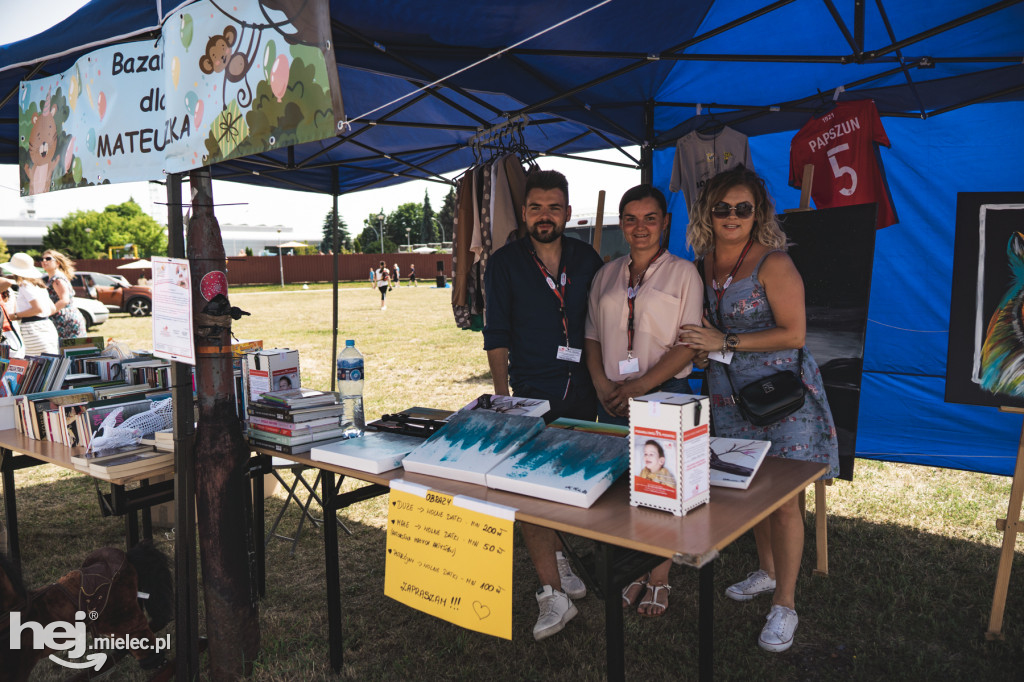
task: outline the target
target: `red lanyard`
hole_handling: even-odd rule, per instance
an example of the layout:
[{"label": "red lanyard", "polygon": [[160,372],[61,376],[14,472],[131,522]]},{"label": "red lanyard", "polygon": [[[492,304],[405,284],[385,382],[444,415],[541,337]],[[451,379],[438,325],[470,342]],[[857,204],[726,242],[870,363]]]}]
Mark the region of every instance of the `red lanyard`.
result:
[{"label": "red lanyard", "polygon": [[751,236],[725,281],[721,286],[718,285],[717,280],[714,255],[712,258],[712,285],[717,301],[720,306],[725,290],[731,285],[733,279],[753,244],[753,238]]},{"label": "red lanyard", "polygon": [[569,338],[565,293],[567,283],[570,283],[566,273],[566,267],[563,263],[557,286],[554,279],[543,263],[531,248],[530,254],[543,275],[548,286],[559,302],[560,312],[562,319],[562,323],[566,346],[570,345]]},{"label": "red lanyard", "polygon": [[632,355],[634,332],[635,306],[635,299],[641,287],[647,271],[652,264],[667,250],[662,246],[640,274],[635,285],[631,286],[630,278],[627,270],[627,306],[628,310],[627,327],[627,357],[631,359]]}]

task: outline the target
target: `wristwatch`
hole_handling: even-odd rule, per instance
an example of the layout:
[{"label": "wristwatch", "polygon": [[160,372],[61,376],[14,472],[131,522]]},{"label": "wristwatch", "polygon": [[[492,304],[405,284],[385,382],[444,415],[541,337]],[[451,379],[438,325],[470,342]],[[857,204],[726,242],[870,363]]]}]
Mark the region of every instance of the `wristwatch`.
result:
[{"label": "wristwatch", "polygon": [[735,351],[739,343],[739,339],[737,334],[733,333],[725,334],[724,341],[724,347],[729,351]]}]

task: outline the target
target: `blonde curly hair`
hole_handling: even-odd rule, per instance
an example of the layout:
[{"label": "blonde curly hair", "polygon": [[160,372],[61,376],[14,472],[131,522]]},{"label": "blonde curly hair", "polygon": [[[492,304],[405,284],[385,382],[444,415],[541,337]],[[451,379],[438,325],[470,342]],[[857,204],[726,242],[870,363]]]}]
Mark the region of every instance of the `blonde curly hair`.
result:
[{"label": "blonde curly hair", "polygon": [[62,272],[70,279],[74,276],[75,272],[74,263],[71,259],[58,251],[52,249],[48,249],[43,253],[43,257],[49,255],[53,257],[57,265],[58,270]]},{"label": "blonde curly hair", "polygon": [[788,242],[777,221],[774,203],[766,188],[764,180],[752,170],[741,165],[734,169],[717,174],[706,183],[691,207],[686,239],[687,243],[698,257],[704,257],[715,249],[715,240],[711,210],[733,187],[744,186],[753,194],[755,207],[752,238],[770,249],[787,250]]}]

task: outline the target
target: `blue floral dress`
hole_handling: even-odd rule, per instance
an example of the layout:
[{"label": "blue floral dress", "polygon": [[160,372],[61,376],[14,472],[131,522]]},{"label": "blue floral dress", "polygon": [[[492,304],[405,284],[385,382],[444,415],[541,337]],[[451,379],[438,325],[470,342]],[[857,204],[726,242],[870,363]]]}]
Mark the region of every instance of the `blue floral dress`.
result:
[{"label": "blue floral dress", "polygon": [[[711,361],[708,370],[714,434],[720,437],[772,441],[769,456],[816,462],[830,466],[823,478],[838,476],[838,444],[836,430],[823,387],[819,367],[805,346],[803,357],[803,379],[808,391],[804,405],[800,410],[776,423],[766,426],[756,426],[746,420],[735,403],[724,365]],[[733,281],[725,291],[721,301],[723,331],[740,334],[774,328],[776,324],[763,285],[757,280],[763,257],[750,277]],[[759,378],[787,369],[797,374],[798,348],[766,352],[735,352],[729,368],[733,383],[737,389]],[[713,290],[707,285],[708,300],[711,307],[711,320],[718,324],[718,303]]]}]

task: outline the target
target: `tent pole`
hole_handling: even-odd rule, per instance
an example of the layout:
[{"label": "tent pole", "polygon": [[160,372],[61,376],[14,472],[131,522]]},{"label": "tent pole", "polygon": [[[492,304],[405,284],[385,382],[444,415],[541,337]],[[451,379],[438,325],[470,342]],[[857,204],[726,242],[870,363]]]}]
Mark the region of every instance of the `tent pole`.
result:
[{"label": "tent pole", "polygon": [[[333,200],[332,227],[333,271],[332,340],[332,348],[331,361],[336,360],[338,353],[338,324],[339,320],[338,303],[338,291],[340,247],[339,224],[339,174],[336,166],[331,169],[332,175],[332,192]],[[331,391],[336,390],[336,371],[331,371]]]},{"label": "tent pole", "polygon": [[[195,525],[195,457],[193,445],[194,427],[194,414],[192,395],[191,369],[189,365],[174,361],[172,365],[172,394],[175,462],[175,571],[176,593],[175,631],[178,652],[175,662],[175,678],[184,681],[199,680],[197,571]],[[182,217],[182,174],[168,174],[166,183],[168,216],[168,252],[172,258],[185,258],[184,227]]]},{"label": "tent pole", "polygon": [[641,147],[640,161],[641,183],[648,184],[653,184],[653,156],[655,132],[654,129],[654,101],[650,99],[644,102],[644,138]]}]

